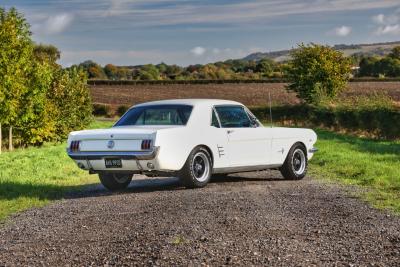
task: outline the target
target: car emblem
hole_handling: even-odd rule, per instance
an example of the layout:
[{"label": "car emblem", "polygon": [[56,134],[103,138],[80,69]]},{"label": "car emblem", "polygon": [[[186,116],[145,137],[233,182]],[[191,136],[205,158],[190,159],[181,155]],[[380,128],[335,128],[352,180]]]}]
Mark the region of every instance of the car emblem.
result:
[{"label": "car emblem", "polygon": [[108,141],[107,146],[110,150],[111,149],[114,147],[115,143],[113,140],[109,140],[111,141]]}]

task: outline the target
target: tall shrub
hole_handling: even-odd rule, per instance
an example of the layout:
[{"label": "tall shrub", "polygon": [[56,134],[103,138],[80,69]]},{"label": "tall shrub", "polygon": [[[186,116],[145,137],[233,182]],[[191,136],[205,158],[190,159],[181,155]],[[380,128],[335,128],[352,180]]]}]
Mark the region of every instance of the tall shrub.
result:
[{"label": "tall shrub", "polygon": [[29,25],[23,17],[12,7],[8,12],[0,7],[0,124],[8,126],[14,126],[19,118],[20,112],[24,107],[24,101],[21,101],[22,97],[29,91],[30,76],[32,72],[32,61],[33,45],[30,36]]},{"label": "tall shrub", "polygon": [[344,89],[350,76],[351,69],[349,59],[344,57],[343,53],[335,50],[327,46],[312,44],[307,45],[301,44],[298,49],[293,50],[291,53],[292,60],[290,61],[286,70],[286,76],[289,81],[288,90],[296,92],[299,98],[303,99],[305,102],[317,104],[326,99],[332,99],[336,97],[340,91]]},{"label": "tall shrub", "polygon": [[90,94],[87,85],[87,79],[86,74],[83,70],[76,68],[71,68],[67,70],[59,69],[56,73],[52,85],[47,94],[47,97],[49,102],[49,107],[54,115],[55,123],[55,133],[58,139],[65,138],[69,131],[74,130],[81,129],[87,126],[92,121],[92,104]]}]

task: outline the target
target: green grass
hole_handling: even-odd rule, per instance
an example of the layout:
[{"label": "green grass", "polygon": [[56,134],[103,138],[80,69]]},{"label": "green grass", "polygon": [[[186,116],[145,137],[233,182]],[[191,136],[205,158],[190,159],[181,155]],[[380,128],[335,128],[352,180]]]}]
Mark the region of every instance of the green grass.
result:
[{"label": "green grass", "polygon": [[[75,164],[65,153],[66,143],[59,144],[47,144],[40,148],[32,147],[25,149],[18,149],[12,152],[7,152],[0,155],[0,220],[2,220],[11,214],[17,212],[33,207],[39,207],[45,205],[51,200],[60,199],[66,192],[80,189],[85,185],[99,182],[96,175],[88,175],[88,173],[77,168]],[[90,128],[103,128],[111,126],[113,122],[107,121],[97,121],[92,124]]]},{"label": "green grass", "polygon": [[313,176],[340,182],[345,184],[356,185],[367,190],[360,190],[361,197],[379,208],[388,208],[400,214],[400,141],[380,141],[365,139],[343,135],[325,131],[318,131],[318,141],[316,145],[320,150],[310,162],[310,171]]}]

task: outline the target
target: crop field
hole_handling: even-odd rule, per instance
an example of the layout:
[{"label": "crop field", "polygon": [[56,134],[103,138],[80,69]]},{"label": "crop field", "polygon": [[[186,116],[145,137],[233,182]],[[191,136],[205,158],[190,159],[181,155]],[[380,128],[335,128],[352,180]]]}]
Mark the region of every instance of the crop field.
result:
[{"label": "crop field", "polygon": [[[154,100],[177,98],[215,98],[235,100],[243,103],[248,106],[264,106],[268,104],[268,95],[270,92],[273,105],[290,104],[297,104],[300,102],[294,93],[288,93],[285,89],[285,83],[254,83],[242,84],[181,84],[159,85],[91,85],[90,88],[94,103],[108,104],[113,108],[123,105],[129,106],[138,103]],[[376,94],[376,93],[389,95],[397,104],[400,104],[400,82],[353,82],[348,85],[348,90],[339,97],[346,99],[350,96],[358,96]]]}]

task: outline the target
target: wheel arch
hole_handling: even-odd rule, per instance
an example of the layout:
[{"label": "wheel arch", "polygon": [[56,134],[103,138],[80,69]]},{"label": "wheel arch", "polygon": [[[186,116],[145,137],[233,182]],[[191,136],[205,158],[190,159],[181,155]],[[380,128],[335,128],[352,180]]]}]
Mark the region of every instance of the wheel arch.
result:
[{"label": "wheel arch", "polygon": [[211,149],[210,148],[210,147],[204,144],[201,144],[196,146],[190,151],[192,151],[197,148],[202,148],[206,149],[209,154],[211,158],[211,162],[212,166],[210,167],[213,167],[214,163],[214,156]]}]

